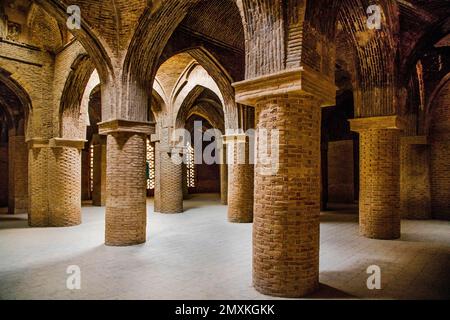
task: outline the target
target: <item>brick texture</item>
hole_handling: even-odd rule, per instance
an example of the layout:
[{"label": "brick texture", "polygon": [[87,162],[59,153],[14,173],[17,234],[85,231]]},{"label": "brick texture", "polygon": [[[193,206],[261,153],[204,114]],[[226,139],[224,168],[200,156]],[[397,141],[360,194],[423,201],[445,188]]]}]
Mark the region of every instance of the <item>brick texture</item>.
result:
[{"label": "brick texture", "polygon": [[8,204],[8,213],[13,214],[28,213],[28,148],[24,136],[9,136],[9,153],[8,151],[9,158],[8,164],[9,168],[9,190],[8,195],[9,199]]},{"label": "brick texture", "polygon": [[29,199],[29,212],[28,219],[30,227],[47,227],[49,224],[49,209],[48,196],[49,192],[48,187],[48,158],[49,148],[43,147],[32,147],[29,151],[29,177],[28,181]]},{"label": "brick texture", "polygon": [[0,181],[0,207],[7,207],[8,203],[8,173],[8,144],[2,144],[4,143],[0,144],[0,176],[2,177]]},{"label": "brick texture", "polygon": [[[254,178],[254,165],[249,162],[249,143],[247,137],[247,141],[241,143],[235,142],[226,146],[229,148],[234,147],[234,164],[229,164],[228,191],[228,221],[235,223],[249,223],[253,222]],[[245,164],[238,164],[238,154],[240,147],[245,153]]]},{"label": "brick texture", "polygon": [[328,142],[328,201],[336,203],[353,203],[355,199],[354,180],[354,167],[353,144],[353,140],[345,140],[341,141]]},{"label": "brick texture", "polygon": [[221,200],[221,204],[226,205],[228,204],[228,165],[224,163],[220,165],[220,190]]},{"label": "brick texture", "polygon": [[173,163],[171,156],[166,147],[162,148],[161,143],[156,143],[155,170],[156,181],[155,192],[155,212],[164,213],[179,213],[183,212],[183,172],[182,165]]},{"label": "brick texture", "polygon": [[297,95],[287,95],[258,101],[256,108],[257,129],[280,129],[280,146],[279,171],[275,176],[260,175],[261,161],[257,160],[255,176],[255,194],[253,240],[253,281],[256,289],[265,294],[287,297],[302,297],[318,288],[319,262],[319,224],[320,202],[320,131],[321,111],[315,98]]},{"label": "brick texture", "polygon": [[146,157],[146,135],[126,132],[115,132],[108,135],[107,140],[107,167],[106,190],[107,194],[106,205],[106,217],[105,240],[106,245],[115,246],[124,246],[144,243],[146,240],[146,179],[145,175]]},{"label": "brick texture", "polygon": [[400,130],[394,129],[369,129],[360,131],[360,207],[359,212],[360,230],[360,234],[368,238],[381,239],[396,239],[400,237],[400,162],[399,156],[400,152],[399,140],[400,134]]},{"label": "brick texture", "polygon": [[432,207],[433,218],[450,220],[450,81],[440,90],[440,92],[434,103],[431,123],[430,134],[431,160],[431,185]]},{"label": "brick texture", "polygon": [[430,169],[429,165],[430,153],[428,145],[422,145],[402,143],[400,151],[401,170],[400,175],[400,188],[401,210],[401,217],[407,219],[431,219],[431,205],[430,182]]},{"label": "brick texture", "polygon": [[48,226],[55,227],[67,227],[81,224],[81,150],[76,148],[64,147],[52,148],[49,151],[49,157],[48,161],[49,167],[48,175],[49,183],[49,222]]},{"label": "brick texture", "polygon": [[93,185],[92,200],[94,206],[104,206],[106,203],[106,156],[107,152],[106,149],[106,143],[99,142],[94,145],[94,160],[93,181]]}]

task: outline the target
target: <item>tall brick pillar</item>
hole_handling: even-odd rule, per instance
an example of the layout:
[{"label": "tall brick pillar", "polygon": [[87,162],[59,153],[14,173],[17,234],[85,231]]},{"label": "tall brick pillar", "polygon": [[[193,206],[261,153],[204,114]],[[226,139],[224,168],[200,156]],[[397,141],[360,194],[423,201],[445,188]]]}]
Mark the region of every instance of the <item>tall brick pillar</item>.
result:
[{"label": "tall brick pillar", "polygon": [[221,200],[221,204],[226,205],[228,204],[228,166],[224,160],[224,163],[220,164],[220,190]]},{"label": "tall brick pillar", "polygon": [[28,213],[28,147],[25,141],[25,136],[18,136],[10,135],[8,145],[9,149],[8,154],[9,172],[8,177],[9,181],[8,204],[8,213],[13,214]]},{"label": "tall brick pillar", "polygon": [[105,244],[111,246],[126,246],[140,244],[146,241],[146,146],[147,136],[153,132],[150,123],[145,123],[120,120],[114,120],[99,124],[99,133],[107,136],[107,162],[106,193]]},{"label": "tall brick pillar", "polygon": [[431,201],[430,178],[430,152],[426,136],[409,136],[401,138],[400,157],[400,189],[401,217],[407,219],[431,219]]},{"label": "tall brick pillar", "polygon": [[48,187],[48,155],[49,153],[48,140],[37,139],[33,139],[28,142],[29,146],[29,156],[28,167],[29,175],[28,179],[29,201],[29,207],[28,222],[31,227],[49,227],[49,207],[48,196],[49,192]]},{"label": "tall brick pillar", "polygon": [[176,152],[181,159],[184,150],[175,149],[171,147],[170,140],[172,129],[171,127],[166,127],[164,128],[159,128],[156,135],[152,135],[152,142],[155,142],[155,186],[154,209],[155,212],[171,214],[183,212],[183,202],[184,194],[186,191],[183,185],[185,184],[183,172],[183,164],[172,161],[172,152]]},{"label": "tall brick pillar", "polygon": [[155,212],[164,213],[183,213],[183,171],[182,164],[174,163],[172,160],[172,149],[164,143],[158,142],[156,143],[155,164],[155,174],[156,178],[155,189]]},{"label": "tall brick pillar", "polygon": [[400,210],[400,137],[402,124],[398,116],[386,116],[382,117],[364,118],[351,120],[351,130],[360,133],[360,191],[359,214],[360,234],[366,237],[376,239],[398,239],[401,233]]},{"label": "tall brick pillar", "polygon": [[33,139],[29,141],[29,176],[28,184],[29,194],[29,224],[33,227],[67,227],[81,224],[81,150],[84,146],[85,140],[70,140],[58,138],[48,140],[38,139]]},{"label": "tall brick pillar", "polygon": [[49,181],[49,226],[54,227],[67,227],[81,224],[81,155],[85,142],[84,140],[71,140],[57,138],[49,140],[49,157],[48,161],[49,167],[48,175]]},{"label": "tall brick pillar", "polygon": [[[319,226],[320,204],[320,146],[321,106],[332,105],[335,94],[334,83],[315,77],[314,81],[305,69],[294,69],[234,84],[236,91],[236,100],[240,103],[256,107],[257,148],[255,169],[254,196],[253,251],[253,283],[255,288],[262,293],[275,296],[290,297],[301,297],[309,294],[318,288],[319,280]],[[307,84],[321,85],[320,90],[312,90],[322,93],[321,97],[309,95],[306,91]],[[278,129],[279,143],[270,137],[275,136]]]},{"label": "tall brick pillar", "polygon": [[106,206],[106,164],[107,148],[106,137],[98,135],[94,135],[93,140],[94,151],[93,172],[93,187],[92,198],[94,206]]},{"label": "tall brick pillar", "polygon": [[235,223],[253,223],[253,217],[254,185],[254,165],[249,157],[249,138],[244,134],[236,134],[234,135],[228,135],[223,137],[227,147],[229,168],[228,177],[228,221]]}]

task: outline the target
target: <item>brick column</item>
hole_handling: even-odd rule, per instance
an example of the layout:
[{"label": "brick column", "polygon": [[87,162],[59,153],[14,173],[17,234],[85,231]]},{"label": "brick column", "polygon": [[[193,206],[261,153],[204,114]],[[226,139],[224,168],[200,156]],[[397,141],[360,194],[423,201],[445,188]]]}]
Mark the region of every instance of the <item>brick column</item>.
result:
[{"label": "brick column", "polygon": [[28,167],[29,173],[28,180],[29,202],[29,207],[28,222],[31,227],[49,227],[49,207],[48,196],[49,192],[48,187],[48,155],[49,153],[48,140],[37,139],[33,139],[28,142],[29,146],[29,156]]},{"label": "brick column", "polygon": [[8,194],[9,198],[8,203],[8,213],[13,214],[28,213],[28,148],[24,136],[16,136],[10,135],[8,145],[9,149],[8,153],[9,159],[8,161],[9,171],[8,177],[9,181],[9,190]]},{"label": "brick column", "polygon": [[126,246],[140,244],[146,242],[146,217],[147,213],[146,206],[146,138],[153,132],[150,123],[144,123],[121,120],[114,120],[99,124],[100,134],[107,135],[107,164],[106,191],[105,244],[111,246]]},{"label": "brick column", "polygon": [[401,217],[407,219],[431,219],[430,164],[430,152],[426,136],[409,136],[401,138],[400,165],[400,191]]},{"label": "brick column", "polygon": [[156,178],[155,187],[155,212],[164,213],[183,213],[183,173],[182,164],[177,164],[172,161],[171,156],[172,149],[165,144],[166,143],[156,142],[155,163],[155,174]]},{"label": "brick column", "polygon": [[352,130],[360,133],[360,193],[359,212],[360,234],[366,237],[376,239],[396,239],[400,237],[400,152],[400,147],[399,143],[402,123],[397,116],[379,117],[356,119],[350,121]]},{"label": "brick column", "polygon": [[[265,294],[284,297],[301,297],[309,294],[318,288],[319,280],[319,233],[320,197],[320,144],[321,106],[334,105],[335,89],[334,84],[325,80],[310,70],[302,69],[290,70],[234,84],[236,91],[236,101],[246,105],[255,106],[256,112],[257,147],[254,188],[253,259],[253,283],[256,289]],[[274,130],[278,130],[279,136],[278,152],[274,150],[265,153],[263,130],[267,130],[270,138]],[[321,96],[312,96],[306,92],[316,92]],[[268,143],[270,150],[271,138]]]},{"label": "brick column", "polygon": [[254,166],[249,157],[249,138],[244,134],[240,134],[236,135],[232,135],[224,136],[224,141],[227,146],[229,167],[228,178],[228,221],[235,223],[253,223],[253,217],[254,185]]},{"label": "brick column", "polygon": [[77,225],[81,223],[81,150],[84,146],[85,140],[71,140],[55,138],[49,140],[35,139],[29,140],[29,177],[28,181],[29,197],[29,224],[33,227],[67,227]]},{"label": "brick column", "polygon": [[228,204],[228,165],[227,165],[224,160],[224,163],[220,164],[220,190],[221,200],[221,204],[226,205]]},{"label": "brick column", "polygon": [[95,135],[93,139],[94,149],[94,159],[93,163],[94,167],[93,174],[93,189],[92,198],[94,206],[106,206],[106,164],[107,146],[105,137]]},{"label": "brick column", "polygon": [[49,169],[48,173],[49,185],[49,226],[54,227],[67,227],[81,224],[81,150],[84,148],[85,140],[71,140],[55,138],[49,141],[49,157],[48,161]]}]

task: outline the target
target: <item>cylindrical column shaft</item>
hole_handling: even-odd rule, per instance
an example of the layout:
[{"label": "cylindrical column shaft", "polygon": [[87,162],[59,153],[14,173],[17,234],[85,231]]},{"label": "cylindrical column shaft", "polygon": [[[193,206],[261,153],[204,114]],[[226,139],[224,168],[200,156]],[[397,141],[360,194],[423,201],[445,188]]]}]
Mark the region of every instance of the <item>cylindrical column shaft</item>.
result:
[{"label": "cylindrical column shaft", "polygon": [[359,211],[360,229],[360,234],[368,238],[381,239],[396,239],[400,237],[400,161],[399,157],[400,151],[399,142],[400,134],[400,130],[396,129],[367,129],[359,131],[360,135],[360,207]]},{"label": "cylindrical column shaft", "polygon": [[107,196],[106,203],[106,219],[105,240],[107,245],[114,246],[124,246],[140,244],[146,242],[146,178],[145,173],[146,167],[146,135],[142,133],[138,133],[118,131],[109,133],[107,139],[107,166],[106,189]]},{"label": "cylindrical column shaft", "polygon": [[240,139],[237,135],[234,140],[232,135],[226,138],[226,139],[231,141],[227,143],[227,148],[232,148],[234,149],[231,155],[234,159],[230,159],[228,182],[228,221],[235,223],[252,223],[253,221],[254,184],[254,164],[250,162],[249,155],[249,137],[240,134],[241,138]]},{"label": "cylindrical column shaft", "polygon": [[[256,107],[258,143],[258,151],[255,169],[255,186],[253,240],[253,282],[256,289],[265,294],[286,297],[302,297],[318,289],[319,279],[319,226],[320,204],[320,138],[321,110],[315,98],[297,93],[258,100]],[[268,137],[274,136],[278,129],[279,143],[269,138],[269,147],[278,144],[279,153],[277,158],[276,148],[269,151],[261,150],[261,141],[266,139],[262,136],[267,129]],[[265,169],[267,165],[278,169],[269,174]]]}]

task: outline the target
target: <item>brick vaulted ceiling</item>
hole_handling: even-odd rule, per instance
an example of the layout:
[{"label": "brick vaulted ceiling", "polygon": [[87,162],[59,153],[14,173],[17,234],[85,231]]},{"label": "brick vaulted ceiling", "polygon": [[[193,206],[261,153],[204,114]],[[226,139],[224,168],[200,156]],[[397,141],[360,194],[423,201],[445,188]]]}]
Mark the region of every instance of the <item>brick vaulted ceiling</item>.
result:
[{"label": "brick vaulted ceiling", "polygon": [[[113,52],[123,51],[127,49],[135,30],[142,15],[156,10],[168,0],[79,0],[75,1],[63,0],[46,0],[57,5],[70,5],[74,3],[80,6],[83,12],[90,12],[82,17],[97,36],[101,37],[107,47]],[[434,37],[444,37],[450,29],[450,23],[448,18],[450,14],[449,0],[397,0],[400,16],[400,49],[403,57],[407,57],[414,52],[416,47],[423,48],[421,42],[432,41],[436,42],[440,40]],[[240,51],[244,50],[244,36],[242,28],[237,27],[241,22],[241,18],[234,0],[199,0],[197,5],[193,6],[181,23],[180,27],[197,35],[203,36],[207,39],[221,43]],[[31,0],[5,0],[5,6],[14,7],[24,15],[23,21],[26,21],[27,11],[31,6]],[[425,37],[431,32],[435,36]],[[14,17],[16,21],[21,18]]]}]

